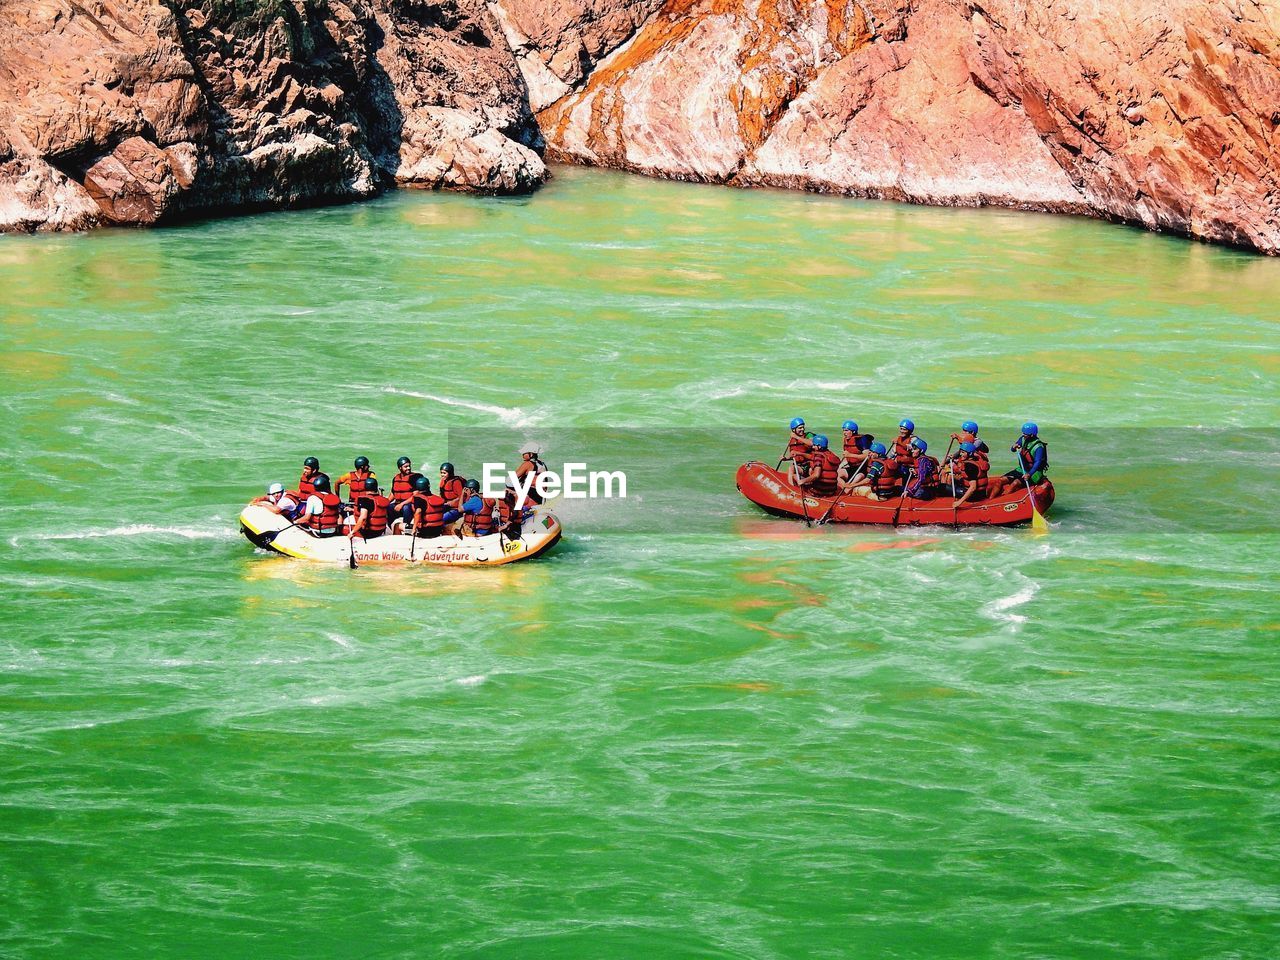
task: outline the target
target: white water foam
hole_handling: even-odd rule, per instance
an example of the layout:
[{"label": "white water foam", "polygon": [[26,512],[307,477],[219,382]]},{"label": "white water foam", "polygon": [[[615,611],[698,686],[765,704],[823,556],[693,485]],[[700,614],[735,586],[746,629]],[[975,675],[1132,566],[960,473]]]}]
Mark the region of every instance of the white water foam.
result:
[{"label": "white water foam", "polygon": [[377,390],[381,392],[429,400],[448,406],[474,410],[494,415],[506,426],[520,428],[534,425],[542,419],[518,407],[511,408],[403,389],[389,386],[379,387],[364,385],[350,385],[344,389]]},{"label": "white water foam", "polygon": [[52,533],[36,533],[17,536],[9,539],[10,545],[16,547],[22,541],[51,541],[93,539],[119,537],[149,536],[177,538],[193,540],[218,539],[234,539],[237,535],[234,530],[223,528],[212,529],[197,527],[171,526],[159,526],[148,524],[133,524],[104,529],[93,529]]},{"label": "white water foam", "polygon": [[488,678],[484,675],[474,675],[456,679],[453,682],[458,685],[463,686],[477,686],[485,682]]},{"label": "white water foam", "polygon": [[981,613],[996,622],[1005,624],[1014,632],[1029,618],[1016,612],[1018,608],[1031,601],[1039,591],[1039,584],[1023,577],[1026,582],[1019,590],[1010,595],[998,598],[984,605],[981,609]]}]

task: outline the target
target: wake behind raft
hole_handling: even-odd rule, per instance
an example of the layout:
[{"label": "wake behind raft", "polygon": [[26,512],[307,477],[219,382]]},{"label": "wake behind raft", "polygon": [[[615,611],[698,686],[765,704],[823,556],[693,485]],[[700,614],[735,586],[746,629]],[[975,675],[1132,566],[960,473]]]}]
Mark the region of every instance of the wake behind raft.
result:
[{"label": "wake behind raft", "polygon": [[536,506],[524,517],[518,540],[499,533],[476,537],[462,537],[448,534],[428,539],[402,534],[387,534],[368,540],[344,536],[318,537],[259,505],[250,503],[239,516],[241,533],[256,546],[297,559],[356,566],[367,564],[422,564],[444,566],[497,566],[533,558],[549,551],[561,539],[562,531],[559,521],[545,505]]},{"label": "wake behind raft", "polygon": [[817,522],[890,525],[1008,526],[1031,522],[1035,512],[1045,513],[1054,500],[1054,488],[1047,478],[1032,487],[991,499],[965,503],[956,509],[953,498],[943,497],[925,501],[898,497],[880,501],[854,497],[805,495],[790,482],[788,475],[763,463],[752,461],[739,467],[736,478],[737,488],[746,498],[774,515]]}]

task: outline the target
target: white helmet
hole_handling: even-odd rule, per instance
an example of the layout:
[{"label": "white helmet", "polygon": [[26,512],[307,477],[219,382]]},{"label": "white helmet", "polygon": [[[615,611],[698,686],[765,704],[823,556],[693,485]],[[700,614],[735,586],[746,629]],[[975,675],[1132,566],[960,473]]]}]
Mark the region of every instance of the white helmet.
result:
[{"label": "white helmet", "polygon": [[282,484],[278,482],[274,482],[269,485],[268,490],[268,495],[276,495],[284,493],[284,488]]}]

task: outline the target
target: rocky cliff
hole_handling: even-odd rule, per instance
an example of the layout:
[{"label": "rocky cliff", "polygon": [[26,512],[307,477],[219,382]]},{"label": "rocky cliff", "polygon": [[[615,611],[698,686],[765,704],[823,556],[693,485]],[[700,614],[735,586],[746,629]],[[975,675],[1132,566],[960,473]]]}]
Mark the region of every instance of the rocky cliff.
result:
[{"label": "rocky cliff", "polygon": [[552,157],[677,178],[779,186],[946,205],[995,205],[1093,215],[1280,253],[1280,198],[1276,133],[1280,120],[1280,5],[1264,0],[863,0],[669,0],[628,42],[600,61],[583,82],[538,114]]},{"label": "rocky cliff", "polygon": [[531,189],[544,179],[543,137],[552,158],[684,179],[784,187],[948,205],[991,205],[1088,214],[1280,254],[1277,128],[1280,124],[1280,4],[1264,0],[538,0],[0,0],[0,229],[77,229],[100,223],[151,223],[195,211],[334,201],[367,196],[391,182],[505,193]]},{"label": "rocky cliff", "polygon": [[367,197],[388,181],[499,192],[528,190],[545,178],[540,138],[513,55],[487,8],[477,0],[209,0],[181,3],[176,0],[0,0],[0,229],[79,229],[102,223],[151,223],[198,211],[318,203]]}]

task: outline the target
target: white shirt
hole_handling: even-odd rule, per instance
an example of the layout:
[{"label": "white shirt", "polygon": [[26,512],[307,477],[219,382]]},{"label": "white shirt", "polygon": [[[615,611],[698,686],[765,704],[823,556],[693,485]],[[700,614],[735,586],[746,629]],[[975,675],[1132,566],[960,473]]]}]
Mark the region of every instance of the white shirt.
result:
[{"label": "white shirt", "polygon": [[324,505],[320,498],[314,494],[308,497],[304,511],[306,515],[310,515],[317,516],[323,513]]},{"label": "white shirt", "polygon": [[282,494],[278,499],[274,501],[274,506],[283,514],[290,514],[297,509],[297,502],[286,494]]}]

